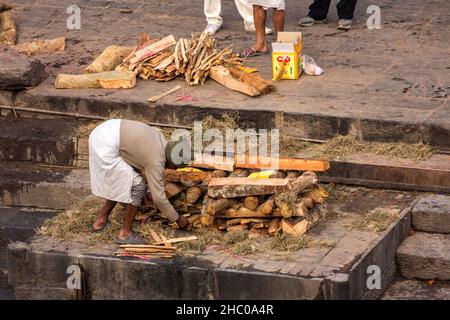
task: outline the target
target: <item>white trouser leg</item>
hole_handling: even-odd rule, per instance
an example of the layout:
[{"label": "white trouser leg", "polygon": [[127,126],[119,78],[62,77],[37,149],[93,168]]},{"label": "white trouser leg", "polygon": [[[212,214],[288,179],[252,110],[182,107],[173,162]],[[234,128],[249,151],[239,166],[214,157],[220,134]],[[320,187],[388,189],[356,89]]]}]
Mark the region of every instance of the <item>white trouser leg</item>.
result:
[{"label": "white trouser leg", "polygon": [[221,0],[204,0],[204,12],[208,24],[222,25],[223,20],[221,16],[220,17],[221,11]]},{"label": "white trouser leg", "polygon": [[238,10],[243,19],[246,26],[250,25],[254,23],[253,18],[253,6],[249,4],[248,4],[247,0],[235,0],[235,3]]}]

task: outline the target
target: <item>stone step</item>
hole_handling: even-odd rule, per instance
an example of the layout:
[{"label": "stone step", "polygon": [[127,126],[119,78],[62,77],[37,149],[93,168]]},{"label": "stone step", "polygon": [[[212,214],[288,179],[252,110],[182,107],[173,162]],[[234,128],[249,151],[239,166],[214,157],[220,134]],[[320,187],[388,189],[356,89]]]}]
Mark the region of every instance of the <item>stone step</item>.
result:
[{"label": "stone step", "polygon": [[77,162],[78,137],[77,128],[83,123],[75,119],[62,118],[32,118],[22,117],[18,118],[10,117],[5,118],[0,118],[0,126],[2,129],[0,132],[0,161],[22,161],[64,166],[74,166]]},{"label": "stone step", "polygon": [[440,234],[434,233],[416,232],[405,240],[400,246],[397,251],[397,260],[402,275],[411,279],[427,279],[450,280],[450,234]]},{"label": "stone step", "polygon": [[[30,208],[14,207],[0,207],[0,237],[2,245],[6,248],[7,243],[18,241],[25,241],[30,238],[46,219],[50,218],[57,214],[60,211],[50,210],[42,210]],[[6,253],[6,249],[0,249],[0,258]],[[0,261],[0,268],[5,267]]]},{"label": "stone step", "polygon": [[420,199],[413,209],[412,214],[412,225],[415,230],[436,233],[450,233],[450,196],[440,195],[430,195]]},{"label": "stone step", "polygon": [[55,209],[64,209],[68,208],[85,196],[90,194],[89,172],[85,169],[76,169],[64,167],[57,167],[25,163],[17,162],[0,162],[0,205],[5,206],[16,206]]},{"label": "stone step", "polygon": [[384,294],[381,298],[383,300],[450,300],[450,281],[436,281],[432,283],[427,283],[423,281],[418,280],[406,279],[399,279],[391,284]]}]

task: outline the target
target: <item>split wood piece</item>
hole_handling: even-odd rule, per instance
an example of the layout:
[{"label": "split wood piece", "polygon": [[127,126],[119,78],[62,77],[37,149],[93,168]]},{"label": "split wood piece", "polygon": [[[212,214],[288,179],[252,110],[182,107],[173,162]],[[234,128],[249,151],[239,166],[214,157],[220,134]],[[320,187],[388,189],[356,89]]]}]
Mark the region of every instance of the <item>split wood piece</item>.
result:
[{"label": "split wood piece", "polygon": [[65,51],[65,37],[60,37],[55,39],[47,40],[37,40],[27,43],[20,44],[13,47],[18,52],[31,56],[39,54],[47,54],[58,51]]},{"label": "split wood piece", "polygon": [[0,12],[10,10],[14,8],[14,4],[12,4],[4,2],[0,2]]},{"label": "split wood piece", "polygon": [[310,198],[312,202],[318,204],[322,204],[328,196],[329,196],[327,191],[325,191],[322,187],[318,186],[307,193],[306,193],[305,197],[306,196],[309,200]]},{"label": "split wood piece", "polygon": [[171,169],[166,169],[165,172],[165,177],[166,181],[175,182],[186,182],[199,183],[205,180],[207,180],[211,178],[211,172],[200,171],[182,171]]},{"label": "split wood piece", "polygon": [[122,244],[124,245],[119,245],[120,248],[135,248],[154,249],[158,249],[165,250],[176,251],[176,248],[167,248],[163,246],[158,245],[142,244]]},{"label": "split wood piece", "polygon": [[213,198],[221,197],[226,198],[243,197],[247,196],[271,194],[287,191],[289,179],[265,179],[251,178],[230,177],[226,178],[212,178],[208,184],[208,195]]},{"label": "split wood piece", "polygon": [[174,254],[162,253],[137,253],[121,252],[117,252],[116,251],[115,256],[122,257],[127,257],[146,258],[173,258],[174,256]]},{"label": "split wood piece", "polygon": [[165,193],[167,198],[169,199],[182,192],[185,188],[184,186],[176,183],[175,183],[170,182],[165,185]]},{"label": "split wood piece", "polygon": [[268,200],[261,204],[258,209],[259,212],[265,215],[267,215],[271,214],[274,208],[275,203],[274,199],[268,199]]},{"label": "split wood piece", "polygon": [[242,221],[242,219],[240,218],[235,218],[237,219],[232,219],[226,220],[226,224],[228,226],[226,227],[235,225],[239,224],[244,224],[246,223],[241,223]]},{"label": "split wood piece", "polygon": [[201,212],[201,224],[204,225],[208,226],[212,224],[214,221],[214,216],[209,215],[207,211],[209,203],[209,202],[213,200],[209,198],[206,193],[206,195],[203,198],[203,200]]},{"label": "split wood piece", "polygon": [[191,224],[195,224],[196,222],[200,222],[201,218],[201,214],[195,214],[190,216],[189,215],[188,219]]},{"label": "split wood piece", "polygon": [[175,45],[176,41],[173,35],[170,35],[142,49],[135,52],[135,57],[130,60],[131,63],[135,63],[139,61],[143,58],[149,57],[155,55],[160,52],[165,50]]},{"label": "split wood piece", "polygon": [[154,68],[160,64],[163,60],[172,55],[172,52],[169,50],[159,53],[157,56],[151,58],[151,59],[145,61],[145,64],[151,67],[152,68]]},{"label": "split wood piece", "polygon": [[9,11],[5,11],[0,13],[0,43],[5,45],[12,46],[16,44],[17,38],[17,30],[13,17],[12,13]]},{"label": "split wood piece", "polygon": [[183,88],[180,86],[176,86],[158,95],[148,98],[147,101],[151,102],[155,102],[162,98],[175,92]]},{"label": "split wood piece", "polygon": [[55,83],[55,88],[60,89],[76,89],[99,88],[111,89],[128,88],[133,88],[136,83],[136,76],[133,72],[125,71],[108,71],[106,72],[76,75],[64,74],[58,74]]},{"label": "split wood piece", "polygon": [[255,210],[258,206],[259,202],[259,198],[256,196],[248,196],[244,198],[244,202],[243,203],[244,207],[251,210]]},{"label": "split wood piece", "polygon": [[174,251],[172,250],[168,250],[166,249],[171,249],[164,246],[160,246],[162,247],[160,249],[148,248],[124,248],[124,251],[122,252],[142,253],[171,253]]},{"label": "split wood piece", "polygon": [[230,172],[234,171],[234,159],[229,157],[220,156],[214,155],[202,156],[204,155],[194,155],[195,160],[191,162],[190,166],[199,168],[212,169],[217,169]]},{"label": "split wood piece", "polygon": [[159,243],[157,242],[162,242],[163,240],[156,232],[153,228],[149,228],[149,230],[150,234],[154,241],[154,242]]},{"label": "split wood piece", "polygon": [[278,231],[280,223],[281,223],[281,219],[277,218],[273,219],[272,219],[269,225],[268,230],[269,234],[274,234]]},{"label": "split wood piece", "polygon": [[173,243],[168,243],[167,241],[168,239],[163,235],[159,236],[161,237],[161,241],[164,242],[164,246],[167,247],[172,248],[175,247],[171,244]]},{"label": "split wood piece", "polygon": [[225,171],[223,170],[217,170],[217,169],[211,172],[213,173],[211,174],[212,178],[218,178],[227,177],[227,175]]},{"label": "split wood piece", "polygon": [[263,218],[282,217],[281,212],[278,210],[274,210],[272,214],[271,215],[267,215],[260,212],[256,210],[250,210],[244,207],[243,207],[236,209],[232,208],[226,209],[219,212],[214,215],[218,218],[230,219],[235,218]]},{"label": "split wood piece", "polygon": [[311,171],[307,171],[302,174],[302,175],[295,179],[291,182],[290,183],[289,189],[297,195],[301,192],[305,190],[307,190],[317,185],[318,181],[317,175],[313,172]]},{"label": "split wood piece", "polygon": [[197,186],[191,186],[193,187],[189,187],[186,191],[186,201],[191,204],[195,203],[202,195],[202,190]]},{"label": "split wood piece", "polygon": [[[211,68],[209,74],[210,78],[218,82],[228,88],[232,90],[240,92],[250,96],[258,96],[269,92],[273,90],[274,88],[272,83],[259,77],[259,75],[255,73],[251,74],[244,74],[247,76],[244,78],[240,78],[235,76],[233,71],[228,68],[224,66],[219,65]],[[259,84],[264,82],[265,80],[266,82],[264,87],[259,85]],[[259,86],[253,86],[256,82]]]},{"label": "split wood piece", "polygon": [[233,232],[247,230],[247,226],[244,224],[237,224],[239,225],[235,225],[227,227],[226,230],[229,232]]},{"label": "split wood piece", "polygon": [[106,48],[89,66],[84,69],[84,73],[97,73],[107,71],[111,71],[115,69],[118,65],[122,63],[123,59],[129,55],[132,50],[131,48],[123,46],[111,45]]},{"label": "split wood piece", "polygon": [[171,54],[163,60],[156,66],[153,68],[156,70],[163,70],[167,67],[173,62],[174,62],[174,58],[173,54]]},{"label": "split wood piece", "polygon": [[160,242],[160,244],[172,243],[176,243],[195,240],[199,239],[195,236],[191,236],[187,237],[184,237],[168,239],[168,240]]},{"label": "split wood piece", "polygon": [[216,200],[210,199],[207,204],[207,208],[206,210],[209,215],[213,216],[218,212],[225,209],[232,207],[236,202],[234,199],[221,198]]},{"label": "split wood piece", "polygon": [[282,222],[282,227],[283,233],[289,234],[295,236],[301,236],[305,234],[307,232],[308,228],[308,220],[304,219],[298,222],[295,222],[291,220],[287,219],[282,219],[281,224]]},{"label": "split wood piece", "polygon": [[[274,219],[270,219],[252,218],[237,218],[239,219],[241,224],[256,223],[266,223],[271,221]],[[229,221],[231,220],[226,220]]]},{"label": "split wood piece", "polygon": [[237,168],[228,176],[231,177],[246,177],[250,174],[249,173],[247,169],[240,168]]},{"label": "split wood piece", "polygon": [[262,157],[264,156],[255,157],[243,156],[235,155],[235,167],[238,168],[256,169],[267,168],[273,168],[281,170],[288,170],[311,171],[320,171],[320,172],[328,170],[330,167],[329,161],[323,160],[294,159],[288,158],[284,158]]}]

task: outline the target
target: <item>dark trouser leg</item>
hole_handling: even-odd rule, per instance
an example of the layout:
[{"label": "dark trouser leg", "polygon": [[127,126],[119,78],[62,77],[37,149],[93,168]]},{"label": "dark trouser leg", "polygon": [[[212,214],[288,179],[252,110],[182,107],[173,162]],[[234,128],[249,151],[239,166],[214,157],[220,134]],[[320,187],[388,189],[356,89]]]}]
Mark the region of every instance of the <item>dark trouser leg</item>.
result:
[{"label": "dark trouser leg", "polygon": [[350,20],[353,19],[354,12],[357,0],[341,0],[337,5],[337,11],[339,19],[346,19]]},{"label": "dark trouser leg", "polygon": [[322,20],[326,18],[327,16],[331,0],[314,0],[314,2],[310,5],[309,10],[310,10],[308,16],[314,19],[315,20]]},{"label": "dark trouser leg", "polygon": [[285,12],[284,10],[280,10],[274,9],[273,12],[273,22],[275,31],[275,35],[276,34],[281,31],[284,31],[285,17]]},{"label": "dark trouser leg", "polygon": [[97,216],[93,225],[94,230],[102,229],[104,225],[105,225],[110,214],[116,205],[117,203],[116,201],[108,200],[107,199],[104,205]]},{"label": "dark trouser leg", "polygon": [[138,207],[131,204],[129,204],[127,208],[127,211],[125,215],[123,226],[119,234],[119,238],[124,239],[128,237],[132,232],[132,228],[134,220],[135,217],[138,210]]}]

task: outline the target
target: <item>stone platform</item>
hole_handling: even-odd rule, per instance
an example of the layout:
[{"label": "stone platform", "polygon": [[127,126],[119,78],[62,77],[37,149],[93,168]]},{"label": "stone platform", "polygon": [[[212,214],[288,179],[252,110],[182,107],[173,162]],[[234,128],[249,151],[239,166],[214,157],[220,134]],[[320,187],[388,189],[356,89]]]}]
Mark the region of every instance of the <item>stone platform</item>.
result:
[{"label": "stone platform", "polygon": [[[412,193],[344,187],[328,201],[325,209],[328,218],[309,232],[310,239],[320,240],[322,244],[288,252],[273,249],[259,250],[244,256],[238,255],[228,248],[220,245],[211,245],[201,252],[193,251],[179,253],[172,259],[154,259],[149,261],[114,257],[113,253],[118,247],[112,244],[89,244],[82,240],[65,241],[35,236],[31,243],[17,242],[8,245],[8,273],[10,285],[14,288],[17,299],[70,299],[72,291],[66,288],[67,266],[74,264],[80,265],[86,276],[87,297],[91,299],[371,299],[379,297],[395,272],[395,250],[407,235],[411,226],[411,209],[414,199]],[[398,212],[397,218],[385,230],[378,232],[351,228],[371,210],[385,210]],[[380,266],[381,289],[369,290],[367,286],[367,268],[372,265]]]}]

